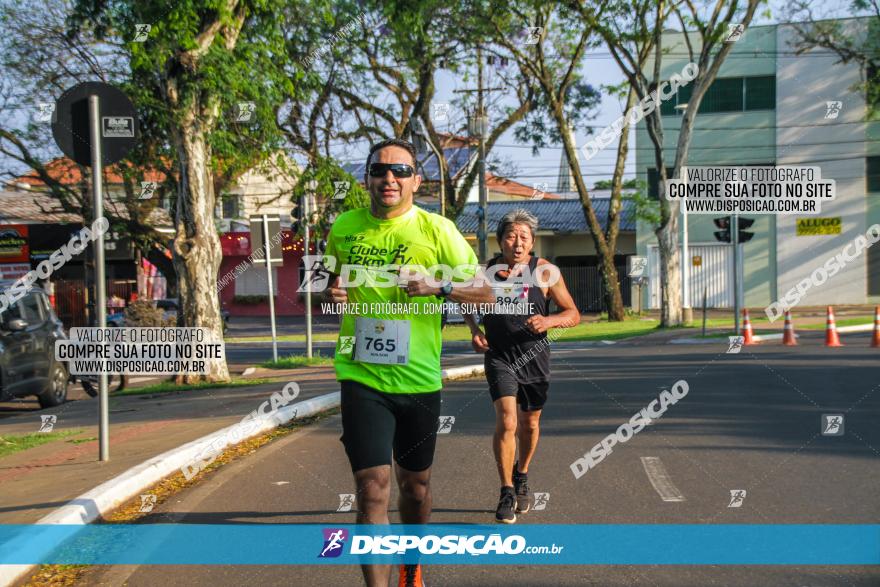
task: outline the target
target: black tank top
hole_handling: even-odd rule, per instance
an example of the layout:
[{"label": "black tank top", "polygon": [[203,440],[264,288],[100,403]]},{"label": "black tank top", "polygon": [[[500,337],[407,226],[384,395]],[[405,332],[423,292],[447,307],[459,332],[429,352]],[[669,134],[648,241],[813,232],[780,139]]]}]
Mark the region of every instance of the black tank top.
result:
[{"label": "black tank top", "polygon": [[[482,320],[490,350],[487,354],[489,359],[513,365],[519,359],[521,366],[515,371],[519,380],[525,382],[539,380],[549,380],[550,371],[549,356],[549,346],[546,340],[546,333],[536,334],[529,330],[525,325],[530,315],[487,314]],[[527,302],[532,304],[533,314],[547,316],[549,312],[549,301],[537,284],[524,282],[522,275],[510,278],[511,282],[524,283],[527,288]],[[534,276],[539,257],[532,255],[528,263],[530,275]],[[502,257],[496,257],[487,262],[487,268],[502,262]],[[533,350],[534,357],[524,363],[522,357]],[[496,275],[495,280],[497,284],[508,281]]]}]

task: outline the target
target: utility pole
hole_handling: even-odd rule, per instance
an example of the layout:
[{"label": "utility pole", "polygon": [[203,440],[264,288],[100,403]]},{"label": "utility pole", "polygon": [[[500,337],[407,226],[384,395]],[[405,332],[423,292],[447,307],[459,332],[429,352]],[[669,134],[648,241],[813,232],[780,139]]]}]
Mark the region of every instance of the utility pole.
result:
[{"label": "utility pole", "polygon": [[486,182],[485,141],[489,125],[484,103],[484,92],[505,90],[502,88],[483,88],[483,65],[482,48],[478,45],[477,50],[478,87],[474,89],[455,90],[454,93],[464,93],[477,92],[477,107],[475,113],[469,120],[469,135],[478,137],[478,164],[479,182],[478,186],[479,194],[478,256],[480,263],[485,263],[488,258],[488,198]]},{"label": "utility pole", "polygon": [[430,149],[437,158],[440,177],[439,185],[440,197],[440,215],[446,218],[446,196],[445,189],[446,167],[445,162],[440,149],[432,142],[424,123],[420,118],[415,117],[410,120],[409,127],[409,132],[411,140],[418,154]]},{"label": "utility pole", "polygon": [[731,234],[731,238],[733,246],[733,282],[734,304],[734,317],[735,335],[740,335],[740,317],[739,280],[738,274],[739,262],[739,229],[738,214],[734,213],[731,218],[732,219]]},{"label": "utility pole", "polygon": [[[93,215],[94,222],[103,217],[103,176],[100,97],[96,94],[92,94],[88,98],[91,157],[91,172]],[[93,243],[95,268],[94,272],[95,286],[95,327],[106,329],[106,288],[104,248],[104,232],[99,231]],[[98,377],[99,401],[99,461],[109,461],[109,397],[107,372],[101,372]]]},{"label": "utility pole", "polygon": [[[303,195],[304,240],[304,249],[303,254],[307,256],[310,252],[310,229],[312,210],[311,201],[317,187],[317,180],[310,180],[308,187],[308,192]],[[305,315],[306,337],[306,356],[309,360],[313,357],[312,324],[312,308],[311,287],[307,287],[305,293]]]},{"label": "utility pole", "polygon": [[488,121],[484,111],[483,88],[483,64],[481,47],[477,46],[478,74],[478,86],[477,90],[478,102],[477,108],[478,126],[480,130],[479,137],[478,158],[479,180],[479,228],[478,232],[479,244],[479,263],[485,263],[488,258],[488,243],[487,234],[488,230],[487,207],[487,201],[485,157],[485,134],[488,129]]}]

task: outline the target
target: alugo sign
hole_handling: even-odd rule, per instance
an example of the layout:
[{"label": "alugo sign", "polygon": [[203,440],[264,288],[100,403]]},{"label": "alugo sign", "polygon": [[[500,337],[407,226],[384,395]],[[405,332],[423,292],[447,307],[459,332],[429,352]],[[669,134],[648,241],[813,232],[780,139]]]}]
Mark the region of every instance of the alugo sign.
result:
[{"label": "alugo sign", "polygon": [[56,106],[56,118],[52,125],[53,137],[63,153],[81,165],[88,166],[92,165],[89,120],[89,95],[97,95],[99,100],[101,147],[101,165],[108,165],[118,162],[133,148],[139,137],[138,121],[135,108],[128,96],[118,88],[102,82],[83,82],[67,90],[58,100]]},{"label": "alugo sign", "polygon": [[827,217],[823,218],[801,218],[797,219],[796,230],[796,236],[831,235],[841,234],[842,228],[842,222],[841,217]]}]

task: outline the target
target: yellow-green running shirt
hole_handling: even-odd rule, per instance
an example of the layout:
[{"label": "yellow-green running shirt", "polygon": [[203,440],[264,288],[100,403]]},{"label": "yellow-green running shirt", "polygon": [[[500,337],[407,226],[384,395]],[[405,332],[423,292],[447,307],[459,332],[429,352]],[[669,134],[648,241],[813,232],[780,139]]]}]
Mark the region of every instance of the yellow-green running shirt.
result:
[{"label": "yellow-green running shirt", "polygon": [[[430,309],[445,301],[435,296],[410,298],[399,286],[377,287],[380,282],[388,283],[387,277],[374,277],[370,269],[392,265],[420,266],[426,269],[436,265],[446,265],[457,270],[458,282],[475,275],[478,261],[474,252],[452,221],[414,206],[408,212],[391,219],[380,219],[373,216],[367,207],[343,212],[332,225],[325,250],[325,265],[339,275],[342,265],[359,266],[367,278],[363,284],[347,287],[349,308],[358,307],[359,313],[344,312],[337,342],[334,364],[338,380],[353,380],[380,391],[390,393],[424,393],[437,391],[442,388],[440,362],[441,344],[441,314]],[[409,357],[405,365],[360,362],[352,359],[351,344],[340,345],[345,338],[349,343],[355,335],[355,320],[357,316],[383,319],[408,320],[410,324]],[[398,313],[364,311],[370,304],[395,303],[405,311]]]}]

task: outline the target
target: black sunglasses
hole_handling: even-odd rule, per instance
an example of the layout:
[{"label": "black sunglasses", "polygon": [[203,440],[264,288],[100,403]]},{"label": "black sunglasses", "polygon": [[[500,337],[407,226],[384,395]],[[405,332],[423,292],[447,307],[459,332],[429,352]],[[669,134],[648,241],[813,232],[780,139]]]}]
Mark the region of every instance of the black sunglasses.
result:
[{"label": "black sunglasses", "polygon": [[384,177],[390,169],[395,178],[406,178],[410,177],[414,174],[414,170],[412,166],[406,164],[394,163],[371,163],[369,169],[369,175],[372,177]]}]

